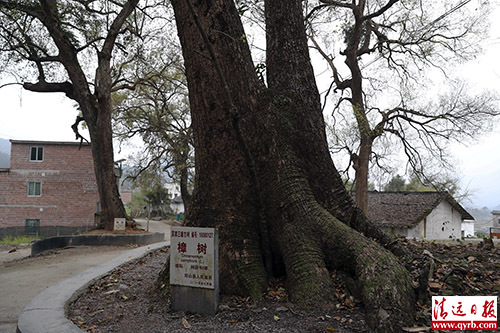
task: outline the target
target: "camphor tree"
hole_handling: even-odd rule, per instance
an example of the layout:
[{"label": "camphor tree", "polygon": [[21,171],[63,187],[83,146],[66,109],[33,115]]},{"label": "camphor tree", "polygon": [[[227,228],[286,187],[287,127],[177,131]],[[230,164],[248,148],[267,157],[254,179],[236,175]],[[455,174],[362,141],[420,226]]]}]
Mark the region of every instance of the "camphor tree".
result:
[{"label": "camphor tree", "polygon": [[[94,166],[100,199],[101,221],[107,228],[112,228],[114,217],[125,217],[125,211],[119,195],[114,173],[111,115],[112,111],[111,92],[121,89],[132,89],[137,82],[131,80],[123,69],[131,66],[131,62],[146,51],[151,37],[157,36],[160,25],[146,25],[156,10],[158,4],[151,1],[144,1],[138,6],[139,0],[107,1],[87,1],[69,0],[65,1],[47,0],[34,1],[0,0],[0,62],[3,73],[15,74],[24,89],[36,92],[62,92],[69,98],[77,102],[83,116],[74,124],[76,129],[80,121],[84,120],[89,130],[94,162]],[[48,117],[51,117],[49,111],[44,109]],[[149,73],[143,73],[142,77],[147,77]]]},{"label": "camphor tree", "polygon": [[[495,96],[487,92],[476,93],[461,82],[454,79],[454,66],[461,61],[473,58],[479,53],[479,39],[485,36],[488,8],[487,2],[466,0],[437,2],[430,3],[418,0],[349,1],[321,0],[309,13],[309,30],[312,44],[327,62],[331,70],[332,80],[329,91],[339,92],[334,99],[335,134],[338,140],[336,147],[346,149],[350,156],[350,164],[355,169],[356,202],[366,213],[369,166],[371,162],[382,165],[382,151],[376,150],[384,146],[391,146],[393,152],[404,151],[411,172],[428,181],[436,175],[426,175],[426,161],[432,159],[449,169],[450,165],[445,157],[448,142],[474,136],[488,129],[492,117],[499,114]],[[338,128],[355,128],[355,140],[344,139]],[[439,85],[438,74],[445,77],[447,90]],[[377,141],[384,145],[374,146]]]},{"label": "camphor tree", "polygon": [[329,154],[320,100],[309,56],[301,0],[265,0],[267,51],[267,88],[261,81],[255,69],[237,8],[231,0],[198,1],[172,0],[183,53],[189,92],[196,165],[195,186],[187,220],[189,226],[218,227],[220,235],[220,286],[224,293],[249,295],[258,298],[265,292],[269,277],[286,275],[286,286],[291,300],[306,306],[330,306],[335,296],[329,269],[343,270],[357,282],[370,327],[382,332],[400,332],[401,326],[412,325],[414,309],[414,292],[409,274],[392,253],[372,239],[377,238],[384,244],[390,240],[370,223],[349,196]]}]

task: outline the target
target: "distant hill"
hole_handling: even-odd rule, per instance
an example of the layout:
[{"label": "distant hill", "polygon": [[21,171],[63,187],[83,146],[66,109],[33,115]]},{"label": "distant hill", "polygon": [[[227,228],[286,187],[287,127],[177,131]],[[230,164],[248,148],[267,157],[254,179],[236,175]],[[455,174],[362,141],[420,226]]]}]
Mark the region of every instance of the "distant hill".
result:
[{"label": "distant hill", "polygon": [[4,139],[0,138],[0,168],[8,168],[10,165],[10,144],[9,140]]},{"label": "distant hill", "polygon": [[465,207],[468,212],[476,219],[487,219],[491,218],[491,212],[493,210],[486,207],[480,208]]},{"label": "distant hill", "polygon": [[486,207],[480,208],[473,208],[467,207],[466,210],[475,218],[474,225],[475,234],[480,233],[487,235],[489,234],[489,227],[491,227],[492,223],[493,216],[491,214],[492,209]]}]

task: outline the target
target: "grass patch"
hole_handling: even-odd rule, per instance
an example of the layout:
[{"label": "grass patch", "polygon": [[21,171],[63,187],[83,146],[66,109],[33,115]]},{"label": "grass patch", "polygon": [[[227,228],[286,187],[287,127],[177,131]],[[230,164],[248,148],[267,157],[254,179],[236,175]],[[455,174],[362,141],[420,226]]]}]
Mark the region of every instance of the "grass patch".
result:
[{"label": "grass patch", "polygon": [[39,239],[39,237],[33,236],[21,235],[23,236],[10,236],[10,235],[0,239],[0,243],[1,245],[10,244],[21,244],[30,243],[31,241]]}]

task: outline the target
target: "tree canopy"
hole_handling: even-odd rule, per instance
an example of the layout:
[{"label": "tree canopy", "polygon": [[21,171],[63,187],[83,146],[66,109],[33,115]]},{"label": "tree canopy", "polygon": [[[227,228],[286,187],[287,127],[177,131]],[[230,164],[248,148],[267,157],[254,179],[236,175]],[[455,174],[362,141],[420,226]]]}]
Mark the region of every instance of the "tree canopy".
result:
[{"label": "tree canopy", "polygon": [[[94,162],[94,166],[99,193],[102,225],[112,229],[114,217],[125,217],[125,211],[119,195],[114,172],[111,118],[112,108],[111,93],[123,89],[133,89],[144,78],[150,78],[152,74],[149,69],[139,65],[141,59],[166,40],[167,32],[163,30],[165,25],[160,22],[168,19],[163,13],[158,16],[158,12],[163,8],[161,1],[146,0],[110,1],[79,1],[75,0],[59,1],[51,0],[29,1],[10,1],[0,1],[0,59],[1,73],[14,76],[19,84],[25,89],[36,92],[63,92],[69,98],[77,102],[82,115],[75,123],[75,128],[80,121],[84,120],[89,130]],[[161,21],[155,24],[148,24],[152,19]],[[77,140],[83,137],[77,132]],[[47,118],[51,110],[47,110]]]},{"label": "tree canopy", "polygon": [[[487,3],[472,1],[449,1],[430,4],[422,1],[358,1],[348,2],[322,0],[308,12],[310,38],[314,49],[318,51],[330,68],[332,80],[324,100],[333,93],[331,107],[334,120],[335,151],[346,150],[355,173],[357,203],[366,211],[368,179],[370,164],[386,169],[393,167],[394,152],[403,151],[411,172],[419,174],[421,178],[433,179],[429,173],[429,159],[449,169],[452,163],[445,158],[448,141],[472,137],[489,128],[493,116],[498,115],[497,97],[489,92],[476,92],[455,77],[454,66],[462,61],[474,58],[480,51],[480,41],[487,27],[487,15],[490,9]],[[383,163],[389,151],[391,158],[389,162]]]}]

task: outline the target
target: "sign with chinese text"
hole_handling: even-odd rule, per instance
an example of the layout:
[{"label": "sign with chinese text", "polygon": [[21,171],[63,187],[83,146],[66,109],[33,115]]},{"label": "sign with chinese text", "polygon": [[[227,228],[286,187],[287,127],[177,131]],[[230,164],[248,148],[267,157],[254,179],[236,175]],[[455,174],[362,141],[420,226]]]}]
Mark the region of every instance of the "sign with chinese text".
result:
[{"label": "sign with chinese text", "polygon": [[497,296],[432,296],[432,330],[497,330]]},{"label": "sign with chinese text", "polygon": [[214,289],[215,268],[215,228],[171,227],[170,276],[170,284],[175,285]]},{"label": "sign with chinese text", "polygon": [[126,229],[126,219],[124,218],[115,218],[114,221],[114,230],[117,231],[121,231]]}]

